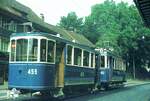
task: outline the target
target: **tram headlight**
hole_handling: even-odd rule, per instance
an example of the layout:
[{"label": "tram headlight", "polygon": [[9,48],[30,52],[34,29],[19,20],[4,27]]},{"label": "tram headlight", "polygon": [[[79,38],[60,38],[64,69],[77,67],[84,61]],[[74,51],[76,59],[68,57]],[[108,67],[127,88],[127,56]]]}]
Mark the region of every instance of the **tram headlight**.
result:
[{"label": "tram headlight", "polygon": [[105,74],[104,71],[101,71],[101,75],[104,75]]}]

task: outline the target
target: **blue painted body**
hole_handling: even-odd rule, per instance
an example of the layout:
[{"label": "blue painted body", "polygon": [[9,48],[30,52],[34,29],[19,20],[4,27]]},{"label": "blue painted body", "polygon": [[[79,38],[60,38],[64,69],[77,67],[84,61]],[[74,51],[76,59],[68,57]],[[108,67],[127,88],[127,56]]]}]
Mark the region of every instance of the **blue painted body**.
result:
[{"label": "blue painted body", "polygon": [[95,70],[96,69],[91,68],[87,68],[83,67],[73,66],[67,65],[65,68],[65,85],[73,85],[88,84],[94,84]]},{"label": "blue painted body", "polygon": [[[10,63],[9,66],[9,88],[15,88],[28,89],[39,90],[43,90],[54,87],[54,77],[55,65],[53,64],[43,64],[37,63],[39,64],[33,63],[35,64],[31,63],[14,63],[16,64]],[[37,70],[36,73],[34,70],[32,75],[32,73],[32,69]],[[30,72],[29,70],[30,68]]]},{"label": "blue painted body", "polygon": [[100,81],[106,83],[110,81],[112,73],[112,70],[108,68],[104,68],[106,69],[100,69],[101,71],[99,75],[100,75]]},{"label": "blue painted body", "polygon": [[117,70],[113,70],[113,74],[111,80],[113,82],[120,82],[118,81],[122,82],[125,82],[126,80],[126,75],[125,71]]},{"label": "blue painted body", "polygon": [[106,84],[107,82],[107,84],[111,83],[120,82],[125,82],[125,72],[124,71],[114,70],[110,68],[104,68],[106,69],[101,69],[101,72],[99,73],[100,77],[100,80],[102,84]]}]

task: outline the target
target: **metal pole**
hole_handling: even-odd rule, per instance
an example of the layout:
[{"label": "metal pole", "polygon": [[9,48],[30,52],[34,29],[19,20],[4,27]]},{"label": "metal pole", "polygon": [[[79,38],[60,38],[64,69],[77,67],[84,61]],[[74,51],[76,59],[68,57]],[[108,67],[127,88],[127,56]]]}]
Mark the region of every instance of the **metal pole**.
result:
[{"label": "metal pole", "polygon": [[135,60],[133,55],[133,79],[135,79]]}]

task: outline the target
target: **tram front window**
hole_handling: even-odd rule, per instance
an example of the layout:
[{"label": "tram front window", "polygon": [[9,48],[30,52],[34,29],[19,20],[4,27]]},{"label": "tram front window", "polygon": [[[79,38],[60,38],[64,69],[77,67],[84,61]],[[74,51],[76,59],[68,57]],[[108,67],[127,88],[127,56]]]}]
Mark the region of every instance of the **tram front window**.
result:
[{"label": "tram front window", "polygon": [[83,62],[83,66],[89,66],[89,52],[85,51],[84,50],[84,55]]},{"label": "tram front window", "polygon": [[95,54],[91,53],[91,67],[94,67],[94,63],[93,65],[94,61],[94,55]]},{"label": "tram front window", "polygon": [[82,66],[81,65],[81,54],[82,50],[78,48],[74,48],[74,65]]},{"label": "tram front window", "polygon": [[48,45],[47,54],[47,62],[54,62],[54,58],[55,46],[55,42],[51,41],[48,41]]},{"label": "tram front window", "polygon": [[105,60],[104,56],[101,56],[101,62],[100,60],[101,68],[103,68],[105,67]]},{"label": "tram front window", "polygon": [[15,59],[15,51],[16,45],[15,40],[12,40],[11,43],[11,61],[14,61]]},{"label": "tram front window", "polygon": [[29,39],[29,54],[28,58],[29,56],[28,61],[37,61],[37,54],[38,40],[36,39]]},{"label": "tram front window", "polygon": [[28,40],[26,39],[18,39],[17,41],[16,54],[17,52],[16,57],[16,61],[27,61],[27,54]]},{"label": "tram front window", "polygon": [[46,62],[46,40],[45,39],[41,39],[41,42],[40,47],[41,45],[40,50],[40,61],[45,62]]},{"label": "tram front window", "polygon": [[71,64],[72,58],[72,46],[69,46],[68,44],[67,51],[67,64]]}]

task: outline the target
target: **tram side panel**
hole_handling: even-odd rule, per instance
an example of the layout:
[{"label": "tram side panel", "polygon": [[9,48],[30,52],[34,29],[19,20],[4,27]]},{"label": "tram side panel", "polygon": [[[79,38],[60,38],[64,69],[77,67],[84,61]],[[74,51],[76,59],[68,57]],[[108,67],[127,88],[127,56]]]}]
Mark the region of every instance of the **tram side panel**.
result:
[{"label": "tram side panel", "polygon": [[65,71],[65,85],[77,85],[90,84],[94,84],[94,78],[95,74],[94,73],[94,69],[85,68],[81,67],[71,66],[66,66]]},{"label": "tram side panel", "polygon": [[126,71],[125,73],[126,68],[122,59],[120,58],[116,58],[115,61],[114,65],[115,63],[115,67],[113,68],[113,72],[112,81],[115,81],[121,83],[126,82]]},{"label": "tram side panel", "polygon": [[95,61],[95,54],[90,52],[90,51],[84,49],[84,51],[82,48],[71,46],[73,45],[67,45],[66,58],[65,75],[65,83],[66,87],[68,85],[85,85],[94,84],[95,70],[95,65],[94,67],[95,63],[94,63]]}]

